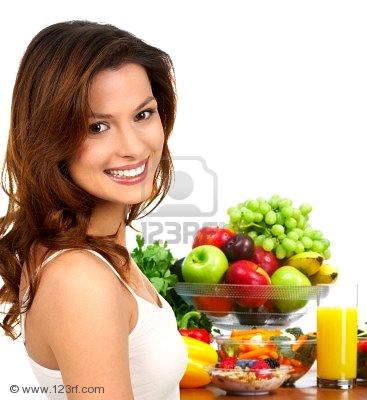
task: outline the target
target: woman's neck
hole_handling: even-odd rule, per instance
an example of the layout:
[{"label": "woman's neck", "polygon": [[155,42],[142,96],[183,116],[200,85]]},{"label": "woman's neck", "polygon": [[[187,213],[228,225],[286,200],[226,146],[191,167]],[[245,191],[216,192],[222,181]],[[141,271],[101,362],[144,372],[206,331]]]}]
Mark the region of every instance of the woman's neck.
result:
[{"label": "woman's neck", "polygon": [[96,235],[101,236],[113,235],[117,233],[116,238],[116,243],[126,247],[126,232],[125,217],[126,207],[125,205],[109,203],[99,203],[95,208],[92,213],[88,230],[88,234]]}]

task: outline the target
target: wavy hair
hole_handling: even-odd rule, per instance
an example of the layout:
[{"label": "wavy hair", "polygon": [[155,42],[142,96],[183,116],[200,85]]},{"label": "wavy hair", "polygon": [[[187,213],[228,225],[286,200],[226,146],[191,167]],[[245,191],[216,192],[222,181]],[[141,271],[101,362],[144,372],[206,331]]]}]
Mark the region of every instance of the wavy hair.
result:
[{"label": "wavy hair", "polygon": [[[99,252],[109,260],[121,277],[126,278],[129,262],[129,254],[126,248],[113,242],[116,234],[104,237],[88,235],[87,230],[92,211],[96,204],[97,199],[74,184],[68,173],[68,164],[87,135],[89,106],[88,97],[92,80],[98,72],[119,67],[122,63],[136,63],[145,68],[156,100],[165,135],[161,160],[156,171],[152,193],[146,201],[128,206],[124,224],[129,226],[153,205],[149,212],[159,204],[168,191],[173,173],[172,162],[167,142],[173,128],[176,111],[176,96],[174,72],[172,62],[168,54],[150,45],[128,32],[111,25],[84,21],[72,21],[54,24],[40,31],[32,40],[23,55],[16,79],[12,99],[10,130],[5,159],[2,171],[2,187],[9,198],[7,213],[0,220],[0,275],[5,284],[0,288],[0,304],[7,307],[1,326],[12,339],[17,339],[14,328],[19,322],[19,313],[28,311],[32,304],[39,282],[39,276],[31,272],[35,261],[34,244],[40,244],[47,249],[42,261],[53,251],[68,248],[91,249]],[[30,281],[30,288],[24,311],[19,302],[19,287],[23,268],[26,268]]]}]

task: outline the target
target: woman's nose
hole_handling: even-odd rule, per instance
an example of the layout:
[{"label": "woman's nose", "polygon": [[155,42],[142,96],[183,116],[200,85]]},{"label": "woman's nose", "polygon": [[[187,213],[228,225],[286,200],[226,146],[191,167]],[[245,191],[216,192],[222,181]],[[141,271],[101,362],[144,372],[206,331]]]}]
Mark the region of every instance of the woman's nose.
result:
[{"label": "woman's nose", "polygon": [[125,157],[132,157],[137,158],[146,156],[146,146],[144,141],[143,134],[135,127],[129,124],[125,124],[125,125],[118,128],[116,136],[116,149],[119,155]]}]

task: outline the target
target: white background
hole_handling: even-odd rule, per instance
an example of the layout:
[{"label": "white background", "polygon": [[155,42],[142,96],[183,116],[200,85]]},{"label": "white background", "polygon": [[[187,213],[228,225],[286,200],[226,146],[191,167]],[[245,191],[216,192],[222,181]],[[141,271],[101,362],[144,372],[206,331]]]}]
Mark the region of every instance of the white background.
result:
[{"label": "white background", "polygon": [[[201,156],[218,178],[218,211],[210,218],[194,218],[196,223],[227,221],[226,209],[248,198],[269,197],[275,193],[291,198],[297,206],[305,201],[312,204],[311,224],[322,231],[331,242],[332,263],[340,267],[340,281],[362,281],[361,275],[366,267],[366,256],[367,197],[365,175],[367,168],[365,144],[367,97],[367,5],[362,1],[199,1],[174,2],[170,1],[123,1],[53,2],[43,3],[34,0],[22,3],[8,2],[0,27],[1,46],[0,101],[0,156],[2,161],[7,139],[11,93],[19,60],[32,37],[43,27],[62,20],[83,19],[112,23],[165,50],[171,55],[176,69],[178,96],[178,117],[170,145],[174,156]],[[14,342],[0,335],[0,397],[6,399],[36,399],[44,397],[35,394],[25,396],[10,394],[8,388],[11,384],[26,385],[36,384],[27,361],[20,339]],[[192,170],[195,193],[203,205],[213,203],[213,194],[200,184],[202,178]],[[182,257],[189,251],[191,241],[182,237],[181,243],[169,244],[175,256]],[[360,323],[367,320],[364,301],[360,299]],[[0,193],[0,215],[6,212],[6,197]],[[172,217],[159,220],[167,230]],[[130,232],[128,238],[130,248],[134,247],[134,233]],[[177,216],[175,222],[191,221]],[[146,218],[146,225],[158,219]]]}]

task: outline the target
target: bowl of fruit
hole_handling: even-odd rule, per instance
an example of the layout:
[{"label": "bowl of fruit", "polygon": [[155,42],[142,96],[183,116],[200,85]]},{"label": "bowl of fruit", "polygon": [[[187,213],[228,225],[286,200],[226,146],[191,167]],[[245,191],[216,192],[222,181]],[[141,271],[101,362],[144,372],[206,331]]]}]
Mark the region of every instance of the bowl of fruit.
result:
[{"label": "bowl of fruit", "polygon": [[330,257],[329,242],[320,231],[312,229],[309,223],[310,204],[303,204],[298,208],[292,207],[292,201],[275,195],[267,201],[263,199],[248,200],[228,209],[229,223],[224,227],[204,227],[198,230],[194,238],[191,251],[177,263],[177,274],[180,280],[175,287],[176,292],[188,303],[207,315],[217,327],[226,329],[265,325],[272,327],[289,326],[307,313],[315,303],[321,289],[316,284],[334,282],[338,275],[337,270],[324,261]]},{"label": "bowl of fruit", "polygon": [[232,330],[230,335],[219,335],[214,338],[217,348],[219,359],[219,365],[236,367],[258,365],[257,362],[266,362],[269,368],[275,369],[280,368],[288,368],[287,376],[280,385],[287,386],[293,386],[295,382],[308,372],[316,360],[316,352],[317,346],[315,333],[304,334],[300,328],[295,327],[283,330],[275,329],[265,329],[257,328],[246,330]]},{"label": "bowl of fruit", "polygon": [[175,287],[176,292],[188,303],[207,316],[216,327],[229,330],[236,328],[240,329],[246,327],[258,326],[277,327],[283,327],[288,326],[304,316],[316,302],[318,287],[306,286],[258,285],[213,284],[187,283],[180,282]]}]

